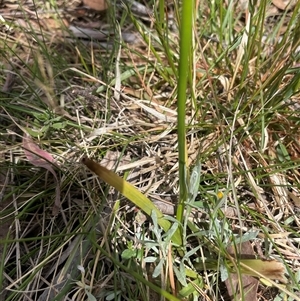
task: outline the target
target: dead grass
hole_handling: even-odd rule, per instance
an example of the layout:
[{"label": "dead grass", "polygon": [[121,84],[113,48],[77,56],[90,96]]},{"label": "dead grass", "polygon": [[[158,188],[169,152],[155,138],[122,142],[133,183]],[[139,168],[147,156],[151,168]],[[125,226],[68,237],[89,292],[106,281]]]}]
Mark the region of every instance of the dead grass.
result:
[{"label": "dead grass", "polygon": [[[234,15],[220,16],[216,8],[200,5],[197,22],[193,58],[194,73],[186,104],[187,144],[189,166],[194,166],[198,158],[202,164],[199,191],[192,207],[194,230],[188,229],[184,260],[177,252],[172,255],[157,227],[113,190],[105,185],[79,163],[82,156],[88,156],[120,174],[147,196],[165,213],[172,215],[178,199],[177,83],[178,45],[176,6],[170,5],[169,21],[175,23],[167,38],[154,21],[154,16],[133,17],[125,8],[100,14],[79,8],[74,4],[58,3],[58,7],[40,7],[41,3],[26,2],[22,7],[8,2],[0,11],[6,22],[1,29],[1,83],[0,128],[1,172],[4,176],[1,180],[1,280],[3,300],[62,300],[81,300],[85,298],[104,300],[120,299],[147,300],[159,298],[143,279],[180,297],[190,296],[185,290],[191,289],[202,300],[221,300],[226,290],[220,279],[225,277],[224,258],[228,259],[227,247],[234,242],[237,250],[239,237],[251,242],[253,255],[282,262],[287,271],[288,284],[281,285],[276,277],[272,288],[261,282],[256,296],[257,300],[281,300],[289,295],[299,298],[299,158],[299,106],[297,63],[299,54],[296,28],[292,30],[298,17],[299,5],[295,7],[289,23],[284,19],[280,27],[272,26],[272,45],[260,28],[268,24],[257,16],[250,21],[257,26],[243,51],[241,44],[247,16],[236,6],[232,11]],[[23,134],[28,134],[39,147],[53,156],[57,165],[54,170],[59,178],[61,207],[59,215],[52,216],[56,185],[52,175],[46,169],[33,165],[23,151]],[[74,37],[66,28],[71,24],[101,28],[101,41]],[[120,42],[120,29],[110,16],[116,14],[127,39],[139,37],[135,44]],[[200,277],[195,279],[186,270],[183,279],[183,263],[192,269],[207,259],[206,266],[198,268]],[[173,261],[174,271],[162,269],[156,279],[153,275],[159,265],[168,266]],[[218,259],[216,272],[209,264],[209,258]],[[175,274],[178,280],[173,286],[169,281]],[[283,26],[288,33],[278,40]],[[135,278],[131,272],[136,272],[142,279]],[[95,25],[95,17],[104,20]],[[265,7],[269,13],[275,6]],[[41,9],[49,14],[40,14]]]}]

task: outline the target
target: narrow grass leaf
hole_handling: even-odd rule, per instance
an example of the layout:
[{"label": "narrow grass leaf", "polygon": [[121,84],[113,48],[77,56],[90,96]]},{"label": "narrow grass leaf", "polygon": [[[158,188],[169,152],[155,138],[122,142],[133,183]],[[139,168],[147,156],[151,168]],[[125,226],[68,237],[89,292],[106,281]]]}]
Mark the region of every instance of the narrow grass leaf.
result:
[{"label": "narrow grass leaf", "polygon": [[[157,222],[163,229],[166,233],[171,227],[171,223],[165,219],[161,211],[144,195],[137,189],[132,185],[112,171],[109,170],[97,163],[92,160],[87,158],[83,158],[82,162],[101,179],[108,184],[112,186],[124,196],[129,199],[132,203],[145,212],[148,216],[152,216],[154,211],[157,217]],[[179,231],[175,231],[173,238],[173,242],[176,244],[181,245],[181,239]]]}]

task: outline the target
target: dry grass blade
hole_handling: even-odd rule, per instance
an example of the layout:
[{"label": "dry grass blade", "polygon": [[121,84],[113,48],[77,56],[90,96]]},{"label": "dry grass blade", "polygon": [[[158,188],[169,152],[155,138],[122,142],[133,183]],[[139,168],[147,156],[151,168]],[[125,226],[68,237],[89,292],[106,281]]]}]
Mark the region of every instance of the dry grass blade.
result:
[{"label": "dry grass blade", "polygon": [[[246,278],[236,276],[230,298],[238,287],[239,296],[261,300],[298,300],[300,288],[299,279],[300,254],[299,217],[300,198],[299,73],[299,28],[300,2],[280,0],[252,2],[234,0],[221,3],[196,1],[192,23],[194,36],[188,73],[189,86],[185,90],[183,125],[186,135],[187,162],[192,170],[196,162],[200,162],[199,178],[183,205],[183,222],[179,225],[175,218],[179,187],[178,166],[178,73],[182,4],[176,1],[104,1],[100,0],[68,1],[4,1],[0,5],[0,50],[2,60],[0,64],[0,164],[3,169],[0,216],[2,228],[0,249],[1,253],[0,286],[9,288],[4,299],[21,301],[51,299],[64,300],[148,300],[162,298],[161,288],[183,299],[221,300],[224,296],[226,275],[246,273]],[[234,256],[228,261],[228,245],[238,246],[242,241],[250,244],[257,261],[241,260]],[[95,160],[84,159],[85,164],[102,177],[97,177],[77,162],[84,156]],[[262,281],[244,285],[249,275]],[[173,231],[180,227],[183,235],[171,238]],[[183,183],[190,187],[189,171],[187,169]],[[65,284],[55,297],[59,279]],[[49,203],[56,216],[49,214]],[[59,176],[54,157],[59,161]],[[67,274],[74,272],[72,279],[68,281]],[[183,246],[177,249],[172,242]]]}]

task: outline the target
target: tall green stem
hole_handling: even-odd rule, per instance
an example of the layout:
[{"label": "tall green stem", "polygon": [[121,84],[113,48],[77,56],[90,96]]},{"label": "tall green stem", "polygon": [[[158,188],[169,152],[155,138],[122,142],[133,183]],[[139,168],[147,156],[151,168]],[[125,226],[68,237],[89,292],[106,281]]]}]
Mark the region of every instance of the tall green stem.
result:
[{"label": "tall green stem", "polygon": [[182,3],[182,12],[180,28],[180,51],[179,66],[178,89],[178,137],[179,159],[179,173],[180,195],[177,210],[177,220],[182,223],[183,219],[184,205],[187,195],[187,180],[186,165],[187,157],[186,146],[185,111],[187,94],[188,72],[190,72],[190,68],[192,39],[192,31],[193,19],[194,1],[192,0],[184,0]]}]

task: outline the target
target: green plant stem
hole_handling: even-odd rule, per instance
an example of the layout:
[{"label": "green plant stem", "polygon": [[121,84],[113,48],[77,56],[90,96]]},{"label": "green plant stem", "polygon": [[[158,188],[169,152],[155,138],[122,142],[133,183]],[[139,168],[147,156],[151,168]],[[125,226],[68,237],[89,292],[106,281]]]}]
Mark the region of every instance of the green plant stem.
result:
[{"label": "green plant stem", "polygon": [[180,196],[178,205],[176,218],[181,224],[183,220],[184,205],[187,195],[187,189],[186,182],[187,184],[186,163],[187,159],[186,148],[185,112],[186,100],[186,93],[191,54],[192,36],[193,13],[194,5],[194,0],[188,1],[182,1],[182,15],[180,27],[180,51],[179,66],[178,89],[178,137],[179,159],[179,174]]}]

